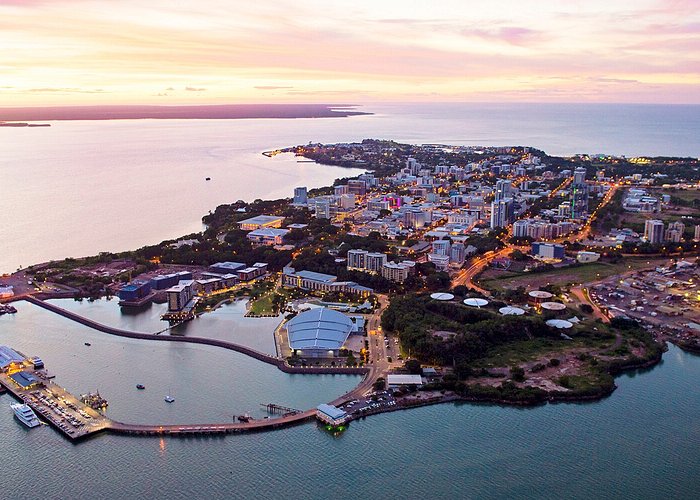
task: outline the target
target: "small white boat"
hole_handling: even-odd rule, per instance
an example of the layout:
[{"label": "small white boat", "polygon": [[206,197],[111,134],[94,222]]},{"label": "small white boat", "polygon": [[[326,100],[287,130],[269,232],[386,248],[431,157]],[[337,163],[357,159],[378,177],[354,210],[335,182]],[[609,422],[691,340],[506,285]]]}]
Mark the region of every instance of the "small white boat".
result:
[{"label": "small white boat", "polygon": [[164,397],[165,402],[170,403],[174,402],[175,400],[172,396],[168,395]]},{"label": "small white boat", "polygon": [[28,427],[31,428],[41,425],[41,423],[38,418],[34,412],[29,406],[25,404],[16,403],[10,405],[15,414],[18,420]]}]

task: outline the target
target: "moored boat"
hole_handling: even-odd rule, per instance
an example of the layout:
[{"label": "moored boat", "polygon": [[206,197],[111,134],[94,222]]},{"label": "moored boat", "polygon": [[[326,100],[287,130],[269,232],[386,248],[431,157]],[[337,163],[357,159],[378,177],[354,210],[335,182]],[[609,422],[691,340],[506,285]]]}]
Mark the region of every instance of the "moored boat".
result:
[{"label": "moored boat", "polygon": [[29,406],[25,404],[16,403],[10,405],[17,419],[25,425],[30,428],[36,427],[42,424],[34,412]]}]

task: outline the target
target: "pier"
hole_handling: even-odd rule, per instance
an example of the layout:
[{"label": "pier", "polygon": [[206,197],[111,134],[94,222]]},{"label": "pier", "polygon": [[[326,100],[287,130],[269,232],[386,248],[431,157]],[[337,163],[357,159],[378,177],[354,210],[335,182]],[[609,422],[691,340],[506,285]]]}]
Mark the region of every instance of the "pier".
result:
[{"label": "pier", "polygon": [[60,386],[50,381],[41,372],[25,366],[21,371],[34,377],[37,382],[27,387],[22,387],[13,380],[8,372],[0,372],[0,385],[18,399],[32,408],[36,414],[70,440],[75,441],[103,431],[111,426],[112,421],[80,400]]},{"label": "pier", "polygon": [[272,414],[277,413],[288,415],[298,414],[304,412],[301,410],[295,409],[271,403],[261,403],[261,406],[265,407],[268,413]]}]

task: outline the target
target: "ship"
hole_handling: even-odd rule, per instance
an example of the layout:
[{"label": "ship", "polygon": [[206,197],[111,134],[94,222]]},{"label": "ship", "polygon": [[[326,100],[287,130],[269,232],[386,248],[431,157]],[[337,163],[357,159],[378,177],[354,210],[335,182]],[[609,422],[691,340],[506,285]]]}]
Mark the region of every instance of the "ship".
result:
[{"label": "ship", "polygon": [[168,403],[173,403],[175,400],[172,396],[168,395],[166,397],[165,395],[164,401]]},{"label": "ship", "polygon": [[16,403],[11,405],[11,407],[14,412],[17,419],[25,425],[30,428],[36,427],[42,424],[41,423],[34,412],[29,406],[25,404]]},{"label": "ship", "polygon": [[137,389],[141,390],[145,389],[145,386],[142,384],[137,384],[136,387]]}]

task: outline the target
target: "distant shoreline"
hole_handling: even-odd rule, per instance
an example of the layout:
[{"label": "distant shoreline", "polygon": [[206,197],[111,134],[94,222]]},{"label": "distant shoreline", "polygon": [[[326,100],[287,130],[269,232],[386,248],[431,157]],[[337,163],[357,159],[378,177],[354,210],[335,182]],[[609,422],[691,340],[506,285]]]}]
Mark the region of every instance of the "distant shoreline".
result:
[{"label": "distant shoreline", "polygon": [[[256,119],[267,118],[274,119],[346,117],[360,115],[368,115],[373,113],[355,111],[356,105],[337,104],[241,104],[234,105],[156,106],[123,105],[109,106],[71,106],[49,107],[0,107],[0,122],[20,122],[94,120],[145,119]],[[7,124],[6,126],[18,126]]]}]

